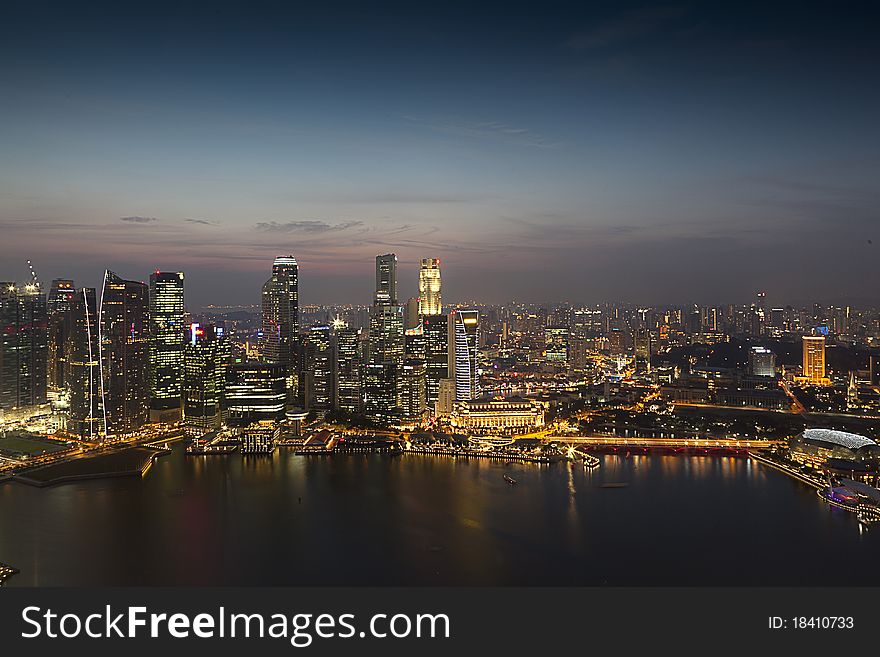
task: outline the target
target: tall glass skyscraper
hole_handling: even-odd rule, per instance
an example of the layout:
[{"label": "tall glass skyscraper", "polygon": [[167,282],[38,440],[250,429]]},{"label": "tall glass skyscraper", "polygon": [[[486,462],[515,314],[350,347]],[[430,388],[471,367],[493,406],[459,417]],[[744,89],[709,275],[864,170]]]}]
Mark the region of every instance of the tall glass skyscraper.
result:
[{"label": "tall glass skyscraper", "polygon": [[336,409],[353,414],[359,414],[362,409],[362,365],[360,339],[360,330],[343,325],[334,326],[335,338],[335,383],[336,387],[335,400]]},{"label": "tall glass skyscraper", "polygon": [[96,439],[103,431],[103,409],[100,396],[101,383],[100,379],[99,338],[96,292],[95,288],[82,288],[75,293],[70,311],[66,313],[65,373],[64,377],[67,396],[66,425],[67,430],[85,439]]},{"label": "tall glass skyscraper", "polygon": [[422,320],[424,337],[426,370],[426,398],[428,410],[433,412],[439,395],[440,381],[449,377],[448,318],[444,315],[438,314],[436,315],[425,315]]},{"label": "tall glass skyscraper", "polygon": [[480,394],[477,368],[478,364],[479,322],[479,310],[456,310],[449,314],[448,326],[449,378],[455,381],[455,397],[456,401],[476,399]]},{"label": "tall glass skyscraper", "polygon": [[183,412],[184,424],[188,434],[196,438],[207,432],[220,428],[224,420],[224,410],[226,379],[226,372],[231,360],[230,346],[224,337],[219,335],[213,326],[202,327],[193,323],[190,328],[190,340],[185,349],[184,377],[182,382]]},{"label": "tall glass skyscraper", "polygon": [[290,255],[277,257],[273,263],[272,274],[262,287],[262,342],[263,360],[281,365],[285,372],[286,384],[290,398],[298,392],[299,353],[299,315],[298,292],[298,266],[295,258]]},{"label": "tall glass skyscraper", "polygon": [[423,258],[421,262],[419,277],[419,314],[423,316],[428,315],[438,315],[442,313],[440,258]]},{"label": "tall glass skyscraper", "polygon": [[398,304],[397,287],[397,258],[395,254],[385,254],[376,257],[376,281],[375,304]]},{"label": "tall glass skyscraper", "polygon": [[331,328],[327,325],[312,326],[306,333],[303,349],[303,355],[305,375],[305,409],[326,412],[334,406],[334,398],[335,388],[333,378],[334,373],[333,360],[333,350]]},{"label": "tall glass skyscraper", "polygon": [[399,387],[399,371],[403,364],[405,349],[404,326],[404,309],[397,301],[397,259],[395,253],[376,256],[376,290],[370,318],[369,345],[369,362],[364,377],[364,413],[369,417],[384,422],[397,413],[401,400],[401,391]]},{"label": "tall glass skyscraper", "polygon": [[100,355],[104,424],[107,435],[124,434],[133,432],[149,421],[149,290],[146,283],[126,280],[108,270],[104,276],[99,309]]},{"label": "tall glass skyscraper", "polygon": [[73,306],[75,294],[75,288],[72,280],[62,279],[54,279],[51,284],[50,290],[47,300],[48,326],[48,386],[50,390],[59,391],[63,390],[65,385],[65,345],[68,340],[67,330],[70,326],[67,317]]},{"label": "tall glass skyscraper", "polygon": [[186,331],[184,324],[184,274],[180,272],[166,272],[156,271],[150,275],[150,404],[152,420],[172,423],[180,419],[181,399]]},{"label": "tall glass skyscraper", "polygon": [[0,338],[0,410],[9,411],[41,405],[47,403],[48,328],[46,298],[37,282],[19,287],[13,283],[0,283]]}]

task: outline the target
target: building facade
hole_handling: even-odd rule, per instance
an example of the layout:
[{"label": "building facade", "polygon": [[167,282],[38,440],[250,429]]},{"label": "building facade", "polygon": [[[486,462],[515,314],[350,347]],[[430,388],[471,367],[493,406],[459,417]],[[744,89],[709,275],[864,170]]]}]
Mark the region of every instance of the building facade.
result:
[{"label": "building facade", "polygon": [[479,310],[455,310],[448,315],[448,351],[449,377],[455,381],[456,401],[465,401],[480,397],[478,367],[479,321]]},{"label": "building facade", "polygon": [[419,314],[423,316],[428,315],[442,315],[441,272],[440,266],[441,262],[439,258],[423,258],[420,265],[419,280]]},{"label": "building facade", "polygon": [[46,297],[37,283],[19,286],[13,283],[0,283],[0,340],[0,411],[20,410],[47,404],[48,356],[48,321]]},{"label": "building facade", "polygon": [[152,420],[172,423],[180,419],[186,333],[184,322],[184,274],[180,272],[164,272],[156,271],[150,275],[150,403]]}]

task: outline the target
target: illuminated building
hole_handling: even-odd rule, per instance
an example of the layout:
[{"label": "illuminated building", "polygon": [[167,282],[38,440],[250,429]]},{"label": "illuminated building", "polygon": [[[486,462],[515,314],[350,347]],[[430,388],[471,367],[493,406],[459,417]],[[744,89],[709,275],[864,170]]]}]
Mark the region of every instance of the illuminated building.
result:
[{"label": "illuminated building", "polygon": [[454,401],[449,423],[456,429],[462,432],[479,434],[484,432],[509,434],[528,433],[544,426],[547,403],[541,401],[518,399],[476,399],[465,401]]},{"label": "illuminated building", "polygon": [[82,288],[75,294],[70,310],[66,314],[65,370],[64,379],[68,401],[66,411],[66,430],[87,439],[97,438],[103,430],[103,413],[100,396],[100,371],[96,293],[95,288]]},{"label": "illuminated building", "polygon": [[453,379],[445,378],[440,380],[438,390],[438,396],[434,409],[435,415],[439,417],[443,416],[447,416],[452,412],[455,399],[455,382]]},{"label": "illuminated building", "polygon": [[426,368],[426,400],[429,411],[433,411],[439,395],[440,381],[449,377],[448,322],[447,316],[439,314],[435,315],[424,315],[422,319]]},{"label": "illuminated building", "polygon": [[46,297],[41,291],[38,282],[18,287],[13,283],[0,283],[0,372],[0,411],[18,410],[47,404],[48,324]]},{"label": "illuminated building", "polygon": [[477,369],[477,362],[479,338],[479,310],[455,310],[448,315],[448,331],[449,377],[455,381],[455,400],[469,400],[479,397],[479,377]]},{"label": "illuminated building", "polygon": [[826,380],[825,353],[825,336],[803,336],[803,351],[802,374],[808,383],[815,385],[822,385]]},{"label": "illuminated building", "polygon": [[419,314],[423,316],[430,315],[440,315],[442,312],[441,279],[440,258],[422,258],[419,275]]},{"label": "illuminated building", "polygon": [[240,446],[240,452],[243,454],[269,454],[274,451],[281,432],[281,428],[277,423],[269,421],[260,421],[249,425],[238,432],[238,439]]},{"label": "illuminated building", "polygon": [[651,351],[652,349],[651,334],[649,330],[645,328],[640,328],[635,330],[634,337],[635,365],[637,370],[643,372],[651,372]]},{"label": "illuminated building", "polygon": [[335,390],[334,381],[333,349],[330,326],[325,325],[311,327],[307,332],[303,345],[303,356],[305,380],[304,393],[305,409],[310,410],[316,410],[325,412],[334,406],[334,394]]},{"label": "illuminated building", "polygon": [[855,462],[876,461],[880,455],[880,446],[873,440],[864,436],[847,432],[828,429],[807,429],[800,434],[789,439],[789,454],[795,461],[811,465],[815,467],[827,467],[830,460],[838,460],[846,462]]},{"label": "illuminated building", "polygon": [[408,331],[417,329],[420,325],[420,321],[419,308],[420,302],[418,298],[414,297],[408,300],[405,306],[405,317],[404,328]]},{"label": "illuminated building", "polygon": [[569,339],[569,328],[561,326],[553,326],[544,328],[545,349],[544,356],[545,360],[549,363],[560,365],[564,365],[568,362]]},{"label": "illuminated building", "polygon": [[415,424],[422,423],[426,410],[426,403],[425,382],[426,368],[424,360],[406,360],[403,365],[401,372],[402,401],[401,406],[402,420]]},{"label": "illuminated building", "polygon": [[358,415],[362,409],[361,389],[362,367],[360,336],[361,330],[345,326],[335,327],[335,381],[336,387],[335,400],[336,408],[345,412]]},{"label": "illuminated building", "polygon": [[249,422],[263,420],[279,420],[284,418],[287,395],[287,379],[286,372],[281,364],[250,362],[230,365],[226,372],[226,410],[230,421],[234,420]]},{"label": "illuminated building", "polygon": [[183,376],[184,347],[186,336],[184,321],[184,274],[180,272],[164,272],[156,271],[150,275],[150,399],[151,416],[154,421],[172,423],[180,419],[181,391]]},{"label": "illuminated building", "polygon": [[203,327],[193,323],[190,328],[190,340],[185,347],[184,358],[184,371],[182,385],[183,409],[183,418],[187,433],[196,437],[213,430],[221,428],[224,420],[224,409],[226,382],[226,372],[231,360],[230,346],[225,338],[212,326]]},{"label": "illuminated building", "polygon": [[285,386],[292,398],[298,391],[299,349],[298,267],[296,259],[291,255],[277,257],[274,262],[271,276],[262,287],[262,348],[263,360],[280,365],[284,369],[286,380]]},{"label": "illuminated building", "polygon": [[149,416],[149,311],[148,287],[145,283],[125,280],[108,270],[104,277],[99,308],[99,345],[102,381],[101,393],[106,431],[108,435],[132,433],[148,422]]},{"label": "illuminated building", "polygon": [[68,340],[67,329],[71,326],[68,317],[74,303],[75,289],[73,281],[65,279],[54,279],[51,284],[50,290],[47,300],[48,330],[48,389],[57,391],[65,388],[65,359],[66,355],[65,346]]},{"label": "illuminated building", "polygon": [[[403,364],[405,348],[404,325],[404,308],[397,303],[397,280],[396,275],[397,259],[394,254],[376,256],[376,283],[375,300],[370,317],[369,346],[369,365],[382,367],[369,370],[364,374],[364,411],[367,415],[376,419],[399,407],[401,391],[398,379],[399,371]],[[387,404],[386,409],[379,409],[376,404]],[[388,390],[377,390],[378,385],[386,386]]]},{"label": "illuminated building", "polygon": [[363,384],[363,411],[365,416],[373,421],[385,424],[395,423],[399,415],[398,398],[396,387],[398,378],[396,364],[389,362],[369,363],[364,367]]},{"label": "illuminated building", "polygon": [[374,302],[377,305],[398,304],[397,287],[397,258],[395,254],[385,254],[376,257],[376,282]]},{"label": "illuminated building", "polygon": [[776,373],[775,367],[776,359],[775,354],[770,350],[759,346],[750,348],[749,357],[749,371],[754,376],[775,377]]}]

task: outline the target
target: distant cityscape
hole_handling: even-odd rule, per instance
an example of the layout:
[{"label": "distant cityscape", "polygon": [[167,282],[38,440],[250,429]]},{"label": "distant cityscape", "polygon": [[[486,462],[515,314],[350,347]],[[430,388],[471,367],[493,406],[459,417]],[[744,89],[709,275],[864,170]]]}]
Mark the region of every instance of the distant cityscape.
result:
[{"label": "distant cityscape", "polygon": [[268,454],[285,447],[306,454],[371,451],[494,458],[542,463],[565,460],[597,468],[596,453],[614,449],[746,455],[816,488],[829,503],[853,511],[864,524],[878,520],[880,448],[872,438],[880,431],[880,310],[816,305],[804,309],[774,302],[761,290],[749,305],[649,307],[610,303],[580,307],[567,304],[444,305],[440,258],[420,260],[417,298],[398,298],[398,259],[393,253],[376,256],[374,299],[362,306],[299,306],[299,266],[294,255],[276,257],[255,307],[208,307],[197,312],[186,311],[184,272],[154,271],[144,283],[105,271],[100,291],[57,278],[46,287],[34,273],[27,283],[4,282],[0,291],[0,476],[40,485],[110,473],[144,473],[173,441],[185,440],[187,455]]}]

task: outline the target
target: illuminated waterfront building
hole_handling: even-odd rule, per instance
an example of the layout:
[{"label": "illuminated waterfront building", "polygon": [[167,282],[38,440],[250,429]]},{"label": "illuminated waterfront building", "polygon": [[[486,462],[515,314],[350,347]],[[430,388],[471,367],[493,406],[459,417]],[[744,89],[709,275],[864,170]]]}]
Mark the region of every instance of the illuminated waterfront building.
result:
[{"label": "illuminated waterfront building", "polygon": [[544,329],[545,350],[544,355],[545,360],[549,363],[560,365],[564,365],[568,362],[569,340],[569,331],[568,327],[560,326],[551,326]]},{"label": "illuminated waterfront building", "polygon": [[445,378],[440,380],[438,390],[438,397],[435,403],[434,411],[436,416],[441,417],[447,416],[452,412],[456,394],[455,382],[453,379]]},{"label": "illuminated waterfront building", "polygon": [[399,416],[398,397],[396,388],[398,379],[395,363],[385,362],[369,363],[365,365],[363,379],[363,411],[365,416],[376,422],[387,424],[394,423]]},{"label": "illuminated waterfront building", "polygon": [[434,315],[424,315],[422,320],[426,368],[426,400],[428,409],[433,412],[439,395],[440,381],[449,377],[448,318],[444,315],[438,314]]},{"label": "illuminated waterfront building", "polygon": [[776,359],[775,354],[770,350],[763,347],[758,346],[750,348],[749,357],[749,371],[754,376],[773,377],[777,374],[775,369]]},{"label": "illuminated waterfront building", "polygon": [[419,314],[423,316],[442,314],[441,277],[440,258],[422,258],[419,275]]},{"label": "illuminated waterfront building", "polygon": [[46,298],[37,282],[22,286],[18,286],[13,283],[0,283],[0,363],[0,411],[10,411],[39,406],[47,403],[48,323]]},{"label": "illuminated waterfront building", "polygon": [[359,414],[362,409],[362,394],[361,390],[362,368],[360,337],[360,329],[351,328],[343,325],[335,328],[335,404],[337,409],[352,414]]},{"label": "illuminated waterfront building", "polygon": [[479,397],[478,353],[479,335],[479,310],[455,310],[448,315],[448,349],[449,377],[455,381],[455,400],[469,400]]},{"label": "illuminated waterfront building", "polygon": [[284,418],[287,395],[287,379],[286,372],[281,364],[250,362],[231,364],[226,373],[226,410],[230,421],[234,420],[246,422],[264,420],[280,420]]},{"label": "illuminated waterfront building", "polygon": [[261,307],[262,311],[262,340],[261,344],[263,359],[267,362],[279,364],[285,372],[286,387],[292,399],[298,392],[299,346],[298,264],[294,256],[278,256],[274,261],[271,276],[262,287]]},{"label": "illuminated waterfront building", "polygon": [[802,374],[808,383],[815,385],[822,385],[826,380],[825,349],[825,336],[803,336]]},{"label": "illuminated waterfront building", "polygon": [[312,327],[307,331],[303,345],[304,381],[304,393],[305,409],[310,410],[327,411],[334,407],[334,370],[333,357],[334,353],[330,326],[326,325]]},{"label": "illuminated waterfront building", "polygon": [[73,281],[66,279],[53,279],[47,300],[48,334],[48,389],[55,391],[63,390],[65,385],[65,361],[66,355],[65,346],[68,340],[67,330],[70,326],[68,316],[74,303],[75,289]]},{"label": "illuminated waterfront building", "polygon": [[483,399],[455,401],[449,418],[451,426],[461,432],[478,434],[483,433],[520,434],[534,431],[544,426],[547,404],[542,401],[518,399]]},{"label": "illuminated waterfront building", "polygon": [[226,372],[231,360],[230,346],[225,338],[212,326],[202,327],[198,324],[192,324],[190,328],[190,340],[185,347],[184,358],[184,372],[182,384],[183,410],[183,418],[187,433],[195,437],[220,428],[225,420],[224,411],[226,380]]},{"label": "illuminated waterfront building", "polygon": [[403,365],[401,372],[402,399],[401,410],[402,421],[414,424],[419,424],[423,421],[426,411],[426,403],[425,380],[426,368],[424,360],[406,360]]},{"label": "illuminated waterfront building", "polygon": [[106,431],[108,435],[132,433],[148,422],[149,416],[149,292],[146,283],[125,280],[109,270],[105,272],[99,308],[99,343],[102,383],[101,392]]},{"label": "illuminated waterfront building", "polygon": [[183,377],[184,348],[186,337],[184,322],[184,274],[180,272],[166,272],[154,271],[150,277],[150,399],[151,416],[154,421],[172,423],[180,419],[181,405],[181,392]]},{"label": "illuminated waterfront building", "polygon": [[86,439],[96,439],[103,431],[103,411],[100,395],[100,370],[96,292],[95,288],[81,288],[75,295],[71,303],[71,308],[65,315],[66,326],[64,331],[67,338],[64,345],[65,352],[64,363],[65,369],[64,378],[67,401],[65,426],[68,431]]}]

